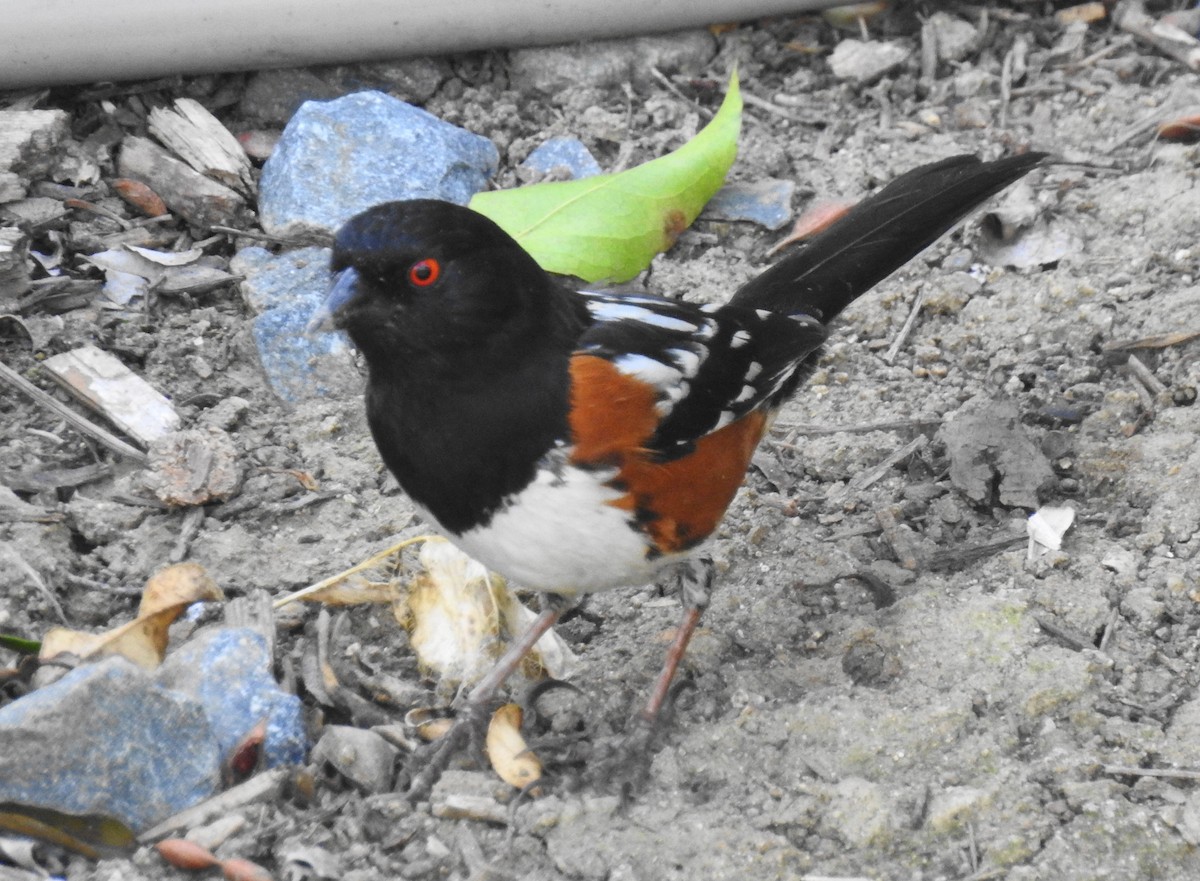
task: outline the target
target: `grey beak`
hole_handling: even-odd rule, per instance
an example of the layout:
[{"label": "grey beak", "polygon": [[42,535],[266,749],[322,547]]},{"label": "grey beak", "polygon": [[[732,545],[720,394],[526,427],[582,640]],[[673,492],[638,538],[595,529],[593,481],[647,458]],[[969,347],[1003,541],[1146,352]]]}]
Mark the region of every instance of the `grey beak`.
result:
[{"label": "grey beak", "polygon": [[312,315],[305,329],[306,334],[311,335],[338,329],[337,313],[357,296],[359,276],[354,268],[347,268],[338,274],[324,301]]}]

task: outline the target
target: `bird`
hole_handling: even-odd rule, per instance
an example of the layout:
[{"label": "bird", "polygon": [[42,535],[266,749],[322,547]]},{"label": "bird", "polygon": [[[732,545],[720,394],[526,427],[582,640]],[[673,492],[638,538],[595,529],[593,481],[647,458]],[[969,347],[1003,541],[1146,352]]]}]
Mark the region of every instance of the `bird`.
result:
[{"label": "bird", "polygon": [[723,304],[701,304],[639,292],[579,289],[548,273],[496,223],[467,207],[430,199],[388,202],[369,208],[346,222],[336,233],[331,259],[332,287],[308,324],[310,332],[343,329],[366,361],[366,418],[381,458],[423,517],[465,553],[511,581],[548,597],[539,615],[467,697],[458,719],[412,782],[410,796],[427,792],[452,756],[480,726],[489,703],[534,644],[581,595],[675,578],[681,587],[684,617],[634,730],[652,731],[713,584],[713,566],[703,547],[724,516],[774,415],[811,373],[832,322],[845,307],[935,241],[979,204],[1042,164],[1048,154],[1031,151],[987,161],[966,153],[914,168],[863,200],[823,231],[743,285]]}]

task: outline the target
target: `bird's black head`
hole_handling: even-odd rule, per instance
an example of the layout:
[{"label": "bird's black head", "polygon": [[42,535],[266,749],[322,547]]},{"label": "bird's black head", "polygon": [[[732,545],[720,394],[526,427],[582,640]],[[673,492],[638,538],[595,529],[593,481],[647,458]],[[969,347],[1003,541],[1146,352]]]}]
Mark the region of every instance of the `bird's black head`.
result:
[{"label": "bird's black head", "polygon": [[487,361],[488,350],[511,352],[525,337],[545,334],[540,325],[552,320],[564,293],[514,240],[489,219],[465,207],[434,200],[389,202],[369,209],[349,220],[336,235],[331,268],[338,278],[321,312],[314,316],[312,324],[345,328],[374,371],[392,363],[408,367],[417,358],[430,365],[466,357],[475,362]]}]

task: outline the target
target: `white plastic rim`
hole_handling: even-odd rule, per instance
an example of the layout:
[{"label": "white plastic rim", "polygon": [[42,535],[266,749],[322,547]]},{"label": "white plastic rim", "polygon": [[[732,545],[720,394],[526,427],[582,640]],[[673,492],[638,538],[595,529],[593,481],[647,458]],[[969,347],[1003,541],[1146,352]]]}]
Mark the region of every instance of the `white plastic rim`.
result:
[{"label": "white plastic rim", "polygon": [[391,59],[488,48],[533,46],[648,33],[812,11],[839,5],[838,0],[442,0],[431,2],[385,0],[6,0],[0,4],[0,89],[148,78],[180,73],[193,74]]}]

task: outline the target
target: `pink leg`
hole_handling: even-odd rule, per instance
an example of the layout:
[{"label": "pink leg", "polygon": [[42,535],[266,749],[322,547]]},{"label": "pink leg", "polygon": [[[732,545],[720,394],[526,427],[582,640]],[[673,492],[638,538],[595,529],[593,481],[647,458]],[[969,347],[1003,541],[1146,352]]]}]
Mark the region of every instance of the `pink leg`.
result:
[{"label": "pink leg", "polygon": [[641,712],[641,719],[651,725],[655,723],[669,692],[671,684],[691,638],[700,620],[703,610],[700,606],[688,606],[684,611],[684,615],[673,641],[667,652],[663,667],[654,685],[649,699]]}]

